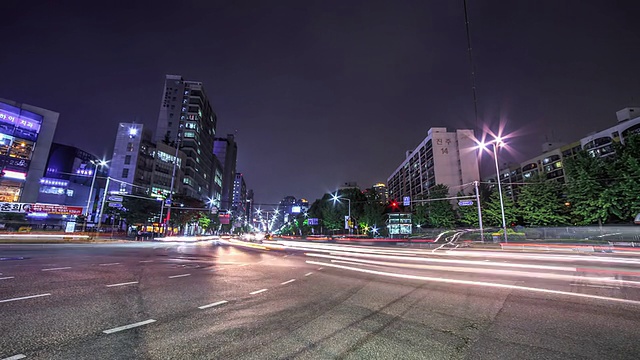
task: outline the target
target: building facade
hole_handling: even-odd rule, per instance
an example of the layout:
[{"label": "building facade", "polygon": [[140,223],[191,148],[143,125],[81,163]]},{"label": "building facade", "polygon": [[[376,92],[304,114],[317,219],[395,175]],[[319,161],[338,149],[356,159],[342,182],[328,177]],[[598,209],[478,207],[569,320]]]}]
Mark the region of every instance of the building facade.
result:
[{"label": "building facade", "polygon": [[228,210],[232,208],[233,194],[233,187],[236,175],[237,153],[237,145],[233,134],[228,134],[226,138],[216,138],[213,150],[215,155],[223,164],[222,191],[220,203],[220,208]]},{"label": "building facade", "polygon": [[233,188],[232,213],[242,217],[246,216],[247,202],[247,189],[243,174],[241,173],[236,173]]},{"label": "building facade", "polygon": [[201,82],[184,80],[180,75],[166,75],[162,101],[158,118],[155,136],[155,143],[174,144],[178,142],[185,156],[185,162],[183,166],[183,174],[180,178],[182,182],[184,195],[205,201],[209,201],[214,197],[215,156],[212,151],[216,134],[217,118]]},{"label": "building facade", "polygon": [[[41,178],[38,199],[38,203],[44,203],[74,206],[81,206],[85,208],[85,213],[93,178],[96,171],[96,179],[89,204],[94,209],[105,185],[105,180],[108,174],[108,168],[94,165],[99,161],[98,157],[76,147],[57,143],[52,143],[46,167],[45,177]],[[95,213],[93,209],[88,212]]]},{"label": "building facade", "polygon": [[443,184],[449,187],[450,193],[454,194],[480,178],[476,145],[473,134],[473,130],[459,130],[448,132],[446,128],[431,128],[426,138],[413,150],[407,152],[406,158],[391,175],[388,179],[389,198],[401,201],[407,196],[414,200],[428,197],[429,190],[437,184]]},{"label": "building facade", "polygon": [[58,121],[59,113],[30,105],[18,103],[10,100],[0,99],[0,166],[4,175],[0,178],[0,202],[11,202],[34,203],[38,200],[41,179],[45,176],[46,167],[53,138]]},{"label": "building facade", "polygon": [[112,179],[109,186],[110,191],[123,193],[166,198],[170,193],[174,159],[176,162],[176,174],[173,193],[184,193],[182,180],[186,155],[182,151],[178,151],[178,157],[176,158],[176,147],[162,142],[157,143],[151,142],[151,131],[141,124],[129,123],[120,123],[117,132],[112,159],[109,165],[109,175]]},{"label": "building facade", "polygon": [[[507,166],[500,170],[500,179],[504,194],[517,201],[518,192],[525,182],[537,176],[541,176],[546,179],[565,183],[571,180],[566,175],[564,165],[567,160],[577,155],[582,150],[586,150],[591,156],[606,157],[615,155],[614,143],[620,143],[624,144],[624,140],[631,135],[640,133],[640,108],[624,108],[616,113],[618,123],[611,127],[591,134],[569,144],[543,144],[543,153],[520,163]],[[496,174],[492,174],[484,178],[484,181],[496,183]]]}]

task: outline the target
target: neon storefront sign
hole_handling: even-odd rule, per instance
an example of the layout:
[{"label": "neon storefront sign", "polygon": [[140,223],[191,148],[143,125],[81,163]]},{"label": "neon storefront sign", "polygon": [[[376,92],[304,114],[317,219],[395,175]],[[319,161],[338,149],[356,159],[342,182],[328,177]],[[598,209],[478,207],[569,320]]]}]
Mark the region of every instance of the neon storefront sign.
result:
[{"label": "neon storefront sign", "polygon": [[29,119],[10,113],[0,110],[0,122],[5,123],[11,124],[15,126],[20,128],[25,129],[39,133],[40,128],[41,126],[39,122]]}]

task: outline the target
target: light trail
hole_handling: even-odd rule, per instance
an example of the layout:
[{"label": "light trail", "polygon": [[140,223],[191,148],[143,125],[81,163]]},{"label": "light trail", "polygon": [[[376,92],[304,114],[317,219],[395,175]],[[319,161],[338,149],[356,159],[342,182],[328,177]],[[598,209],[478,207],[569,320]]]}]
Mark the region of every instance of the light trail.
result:
[{"label": "light trail", "polygon": [[313,261],[305,261],[309,264],[325,266],[347,270],[384,276],[391,277],[425,281],[429,282],[453,284],[506,289],[513,290],[519,290],[527,292],[560,295],[569,297],[584,298],[594,300],[600,300],[628,304],[636,306],[640,306],[640,301],[609,297],[594,295],[538,288],[514,285],[476,281],[429,277],[413,275],[393,273],[352,267],[323,262]]}]

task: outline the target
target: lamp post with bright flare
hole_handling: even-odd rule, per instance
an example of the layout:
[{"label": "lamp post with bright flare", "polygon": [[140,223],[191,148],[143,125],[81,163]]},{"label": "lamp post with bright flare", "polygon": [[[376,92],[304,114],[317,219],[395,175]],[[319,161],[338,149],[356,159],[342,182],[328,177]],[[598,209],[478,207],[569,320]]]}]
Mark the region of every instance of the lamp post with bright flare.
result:
[{"label": "lamp post with bright flare", "polygon": [[335,205],[336,202],[339,202],[343,199],[348,201],[348,221],[349,235],[352,235],[351,218],[351,206],[350,199],[348,198],[343,198],[338,196],[337,194],[338,193],[330,195],[333,197],[331,199]]},{"label": "lamp post with bright flare", "polygon": [[90,208],[91,204],[91,198],[92,196],[98,170],[98,167],[106,166],[107,162],[108,161],[102,160],[91,160],[90,163],[94,165],[94,167],[93,176],[87,201],[86,209],[85,214],[85,220],[83,224],[83,228],[82,231],[84,232],[86,229],[86,225],[88,221]]},{"label": "lamp post with bright flare", "polygon": [[502,221],[504,236],[505,243],[509,242],[508,241],[505,213],[504,208],[504,204],[502,192],[500,176],[498,160],[498,153],[497,151],[498,147],[503,147],[505,144],[502,138],[499,136],[494,138],[494,140],[488,143],[480,143],[480,147],[486,150],[488,145],[492,145],[493,154],[496,171],[497,180],[499,196]]}]

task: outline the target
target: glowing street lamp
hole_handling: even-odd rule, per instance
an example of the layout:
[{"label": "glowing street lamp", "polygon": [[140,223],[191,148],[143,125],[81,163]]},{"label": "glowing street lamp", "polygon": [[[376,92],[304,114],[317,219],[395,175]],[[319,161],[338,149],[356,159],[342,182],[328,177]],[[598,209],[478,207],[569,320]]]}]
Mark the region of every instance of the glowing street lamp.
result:
[{"label": "glowing street lamp", "polygon": [[501,186],[500,174],[499,170],[497,148],[500,147],[506,146],[501,136],[496,136],[494,140],[487,143],[481,142],[477,145],[484,150],[488,150],[488,145],[492,145],[493,154],[496,171],[498,188],[500,203],[501,213],[505,244],[508,240],[505,215],[503,198]]},{"label": "glowing street lamp", "polygon": [[[103,160],[90,160],[90,163],[94,165],[94,168],[92,182],[90,187],[90,191],[88,196],[86,209],[85,216],[85,220],[83,224],[83,232],[85,231],[87,222],[88,222],[89,212],[91,203],[91,199],[95,183],[96,177],[98,171],[98,167],[102,167],[107,165],[107,161]],[[105,189],[105,193],[107,190],[109,189]]]},{"label": "glowing street lamp", "polygon": [[343,199],[348,201],[348,219],[349,235],[352,235],[352,228],[350,223],[351,221],[351,203],[349,198],[343,198],[339,196],[338,195],[336,191],[336,194],[331,194],[331,201],[332,199],[334,206],[336,202],[339,202]]}]

